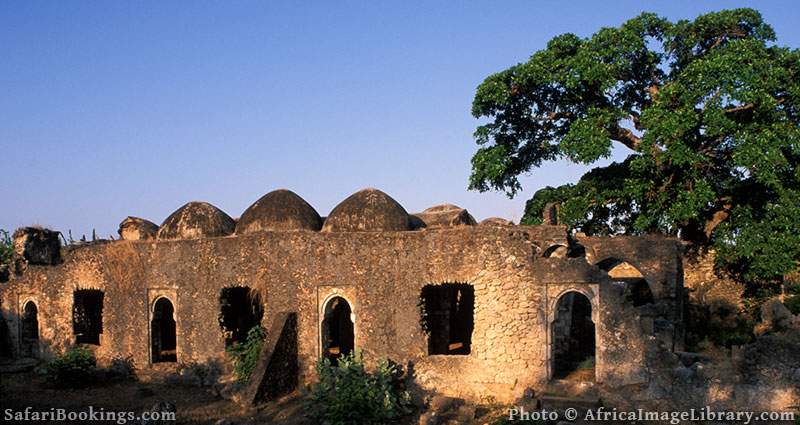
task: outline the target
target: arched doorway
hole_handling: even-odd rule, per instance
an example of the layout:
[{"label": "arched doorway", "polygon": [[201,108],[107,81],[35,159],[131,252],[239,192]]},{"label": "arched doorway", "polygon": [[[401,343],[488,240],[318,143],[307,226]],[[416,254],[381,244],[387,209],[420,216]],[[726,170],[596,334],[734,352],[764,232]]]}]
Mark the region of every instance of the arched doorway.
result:
[{"label": "arched doorway", "polygon": [[155,303],[153,309],[151,325],[151,333],[152,363],[165,362],[177,362],[176,341],[176,322],[174,318],[174,308],[172,302],[165,297],[161,297]]},{"label": "arched doorway", "polygon": [[34,301],[28,301],[24,304],[21,325],[21,355],[24,357],[37,357],[39,350],[39,333],[38,308]]},{"label": "arched doorway", "polygon": [[595,325],[592,320],[592,309],[590,301],[586,296],[578,292],[572,291],[561,296],[556,305],[555,319],[551,326],[552,332],[552,356],[553,378],[583,381],[595,381]]},{"label": "arched doorway", "polygon": [[322,350],[322,354],[335,365],[339,357],[352,353],[355,347],[354,338],[354,326],[351,307],[347,301],[341,297],[337,296],[330,299],[326,304],[324,310],[324,316],[321,328]]}]

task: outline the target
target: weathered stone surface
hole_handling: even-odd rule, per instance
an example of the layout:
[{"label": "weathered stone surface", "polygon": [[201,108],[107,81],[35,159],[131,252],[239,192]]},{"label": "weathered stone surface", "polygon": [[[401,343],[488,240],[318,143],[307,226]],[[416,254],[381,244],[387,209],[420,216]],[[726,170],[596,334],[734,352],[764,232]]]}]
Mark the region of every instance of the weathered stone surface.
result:
[{"label": "weathered stone surface", "polygon": [[[99,360],[131,354],[136,365],[150,365],[149,326],[155,300],[166,297],[173,303],[177,330],[177,362],[205,364],[225,357],[225,336],[219,324],[221,290],[231,286],[248,286],[262,294],[265,326],[281,311],[297,312],[297,355],[299,383],[305,386],[315,378],[314,368],[321,351],[321,326],[326,301],[339,296],[350,304],[356,344],[369,365],[384,357],[406,365],[413,363],[414,387],[472,401],[491,396],[498,401],[514,401],[526,387],[541,388],[552,376],[548,340],[558,299],[572,290],[590,296],[597,341],[595,374],[598,381],[623,385],[648,381],[648,357],[668,351],[681,341],[671,317],[680,297],[680,252],[673,240],[658,238],[585,238],[586,258],[542,258],[542,252],[554,244],[570,245],[565,226],[460,226],[428,232],[260,232],[243,236],[183,240],[123,241],[82,247],[65,254],[65,262],[52,267],[38,267],[0,287],[0,306],[11,330],[12,347],[20,347],[20,314],[25,300],[34,301],[39,309],[40,355],[46,359],[74,342],[71,316],[74,285],[104,291],[102,344],[94,347]],[[428,355],[428,336],[421,325],[420,296],[425,285],[463,282],[475,289],[470,354],[456,355]],[[592,260],[614,254],[636,266],[647,280],[661,290],[655,294],[652,333],[643,334],[641,322],[644,311],[627,303],[624,294]]]},{"label": "weathered stone surface", "polygon": [[497,217],[492,217],[482,220],[478,225],[485,226],[514,226],[514,223],[511,221],[503,218]]},{"label": "weathered stone surface", "polygon": [[164,221],[159,229],[157,236],[160,240],[179,239],[195,239],[225,236],[232,234],[235,228],[235,223],[233,219],[221,210],[206,202],[189,202],[174,212]]},{"label": "weathered stone surface", "polygon": [[772,331],[780,331],[789,329],[795,327],[800,327],[798,320],[779,299],[775,298],[763,303],[761,307],[761,322],[756,328],[756,333],[766,333]]},{"label": "weathered stone surface", "polygon": [[18,259],[22,259],[29,264],[36,265],[53,265],[58,264],[61,260],[61,244],[59,238],[59,232],[43,228],[35,227],[24,227],[16,230],[13,235],[14,250],[14,254]]},{"label": "weathered stone surface", "polygon": [[150,240],[155,238],[159,228],[156,224],[145,219],[137,217],[129,216],[121,222],[119,226],[118,233],[123,240]]},{"label": "weathered stone surface", "polygon": [[467,210],[452,204],[444,204],[428,208],[422,212],[413,214],[413,229],[426,228],[439,228],[460,226],[467,225],[476,225],[475,219],[471,216]]},{"label": "weathered stone surface", "polygon": [[236,225],[236,234],[246,234],[264,231],[283,231],[300,230],[319,231],[322,226],[322,219],[312,206],[292,191],[280,189],[266,194],[246,209],[239,219]]},{"label": "weathered stone surface", "polygon": [[403,207],[391,197],[377,189],[368,188],[357,192],[347,198],[335,207],[327,217],[321,231],[326,232],[355,232],[364,231],[371,232],[394,231],[404,231],[410,229],[409,215]]},{"label": "weathered stone surface", "polygon": [[715,263],[716,255],[714,251],[699,251],[689,250],[684,255],[683,263],[684,275],[684,284],[688,294],[690,303],[701,306],[728,305],[739,309],[742,305],[743,285],[729,277],[722,274],[715,269]]},{"label": "weathered stone surface", "polygon": [[267,331],[267,338],[263,343],[257,364],[247,384],[243,389],[238,401],[246,407],[251,407],[260,402],[268,401],[289,393],[296,388],[298,381],[297,344],[297,313],[284,312],[275,315]]}]

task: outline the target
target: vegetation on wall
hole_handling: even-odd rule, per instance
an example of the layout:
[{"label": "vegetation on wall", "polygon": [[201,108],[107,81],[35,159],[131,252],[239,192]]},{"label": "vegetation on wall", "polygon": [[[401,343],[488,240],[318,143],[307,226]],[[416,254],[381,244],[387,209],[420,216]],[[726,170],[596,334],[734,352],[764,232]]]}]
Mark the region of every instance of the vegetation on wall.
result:
[{"label": "vegetation on wall", "polygon": [[266,334],[265,330],[260,326],[256,325],[250,329],[244,342],[239,342],[231,344],[226,350],[228,354],[232,356],[234,364],[234,373],[240,382],[244,382],[249,379],[256,366]]},{"label": "vegetation on wall", "polygon": [[662,233],[677,236],[697,247],[715,247],[719,266],[755,289],[776,290],[783,275],[795,269],[800,260],[800,50],[777,46],[775,31],[753,9],[735,9],[705,14],[693,19],[674,22],[646,12],[614,28],[603,28],[587,39],[571,34],[557,36],[528,60],[486,78],[478,88],[472,106],[473,116],[488,120],[473,134],[480,147],[472,159],[471,190],[502,190],[512,197],[522,188],[518,177],[549,161],[562,160],[589,165],[609,157],[616,144],[629,154],[624,161],[593,169],[574,184],[539,190],[527,204],[523,224],[539,224],[546,202],[561,202],[559,219],[573,229],[593,235]]},{"label": "vegetation on wall", "polygon": [[410,413],[412,404],[411,397],[403,382],[404,373],[400,365],[387,360],[380,360],[373,371],[367,371],[361,353],[354,353],[340,357],[335,366],[326,358],[321,359],[317,365],[318,382],[311,387],[307,405],[312,416],[316,422],[334,425],[377,424],[390,423]]},{"label": "vegetation on wall", "polygon": [[3,229],[0,229],[0,266],[10,264],[13,252],[13,241],[9,232]]}]

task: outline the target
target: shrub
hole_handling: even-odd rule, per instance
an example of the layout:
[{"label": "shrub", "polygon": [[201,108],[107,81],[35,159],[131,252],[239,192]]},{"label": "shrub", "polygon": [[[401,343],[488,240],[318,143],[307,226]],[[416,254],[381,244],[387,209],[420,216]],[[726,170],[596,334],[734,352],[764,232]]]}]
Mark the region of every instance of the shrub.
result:
[{"label": "shrub", "polygon": [[178,366],[177,375],[177,382],[187,385],[202,387],[212,387],[217,383],[222,372],[222,367],[214,360],[204,363],[191,362],[187,363],[182,363]]},{"label": "shrub", "polygon": [[9,234],[9,232],[3,229],[0,229],[0,282],[4,282],[8,280],[11,267],[13,252],[13,241]]},{"label": "shrub", "polygon": [[244,342],[231,344],[226,350],[233,358],[234,364],[234,373],[240,382],[244,382],[248,380],[256,366],[264,340],[266,336],[265,330],[260,326],[257,325],[250,329]]},{"label": "shrub", "polygon": [[113,379],[131,379],[135,377],[135,364],[132,356],[125,357],[115,357],[112,359],[107,371],[109,377]]},{"label": "shrub", "polygon": [[367,371],[364,364],[363,357],[359,352],[339,358],[335,366],[327,359],[320,360],[317,364],[318,382],[312,386],[307,403],[309,411],[316,422],[334,425],[367,424],[382,424],[396,420],[411,412],[411,397],[403,383],[404,373],[401,366],[388,360],[380,360],[375,370],[371,372]]},{"label": "shrub", "polygon": [[96,364],[96,360],[93,352],[87,347],[81,345],[77,345],[72,347],[51,362],[47,364],[46,368],[49,379],[57,386],[71,388],[79,388],[87,386],[92,383],[94,376],[94,369]]},{"label": "shrub", "polygon": [[784,301],[784,305],[791,311],[791,313],[796,315],[800,314],[800,295],[787,296]]},{"label": "shrub", "polygon": [[0,229],[0,265],[5,264],[10,264],[13,252],[13,241],[9,232],[3,229]]},{"label": "shrub", "polygon": [[690,305],[687,323],[687,330],[686,343],[689,350],[697,350],[709,344],[729,348],[734,345],[743,345],[751,342],[753,338],[755,322],[752,315],[759,311],[753,306],[748,306],[744,311],[740,311],[734,306],[721,304],[712,306],[698,305]]}]

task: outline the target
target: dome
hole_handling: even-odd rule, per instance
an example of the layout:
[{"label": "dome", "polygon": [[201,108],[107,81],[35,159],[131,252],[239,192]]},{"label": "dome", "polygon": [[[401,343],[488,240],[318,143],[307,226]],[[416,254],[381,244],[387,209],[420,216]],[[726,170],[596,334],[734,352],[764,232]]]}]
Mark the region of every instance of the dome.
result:
[{"label": "dome", "polygon": [[402,231],[409,230],[409,216],[405,209],[395,200],[380,190],[374,189],[365,189],[355,193],[344,200],[333,209],[325,221],[322,231],[327,232],[370,231]]},{"label": "dome", "polygon": [[268,193],[259,199],[244,211],[236,225],[236,234],[248,234],[263,231],[320,230],[322,226],[322,219],[312,206],[292,191],[280,189]]},{"label": "dome", "polygon": [[412,219],[412,224],[414,229],[423,228],[439,228],[460,226],[467,225],[475,225],[476,221],[467,210],[452,204],[443,204],[435,206],[429,208],[420,213],[413,214]]},{"label": "dome", "polygon": [[155,239],[159,227],[151,221],[137,217],[129,216],[121,222],[119,226],[118,233],[123,240],[142,240]]},{"label": "dome", "polygon": [[485,226],[514,226],[513,222],[503,218],[497,217],[491,217],[481,221],[478,225]]},{"label": "dome", "polygon": [[235,227],[235,221],[225,213],[211,204],[204,202],[189,202],[174,212],[162,223],[157,235],[157,239],[194,239],[232,235]]}]

